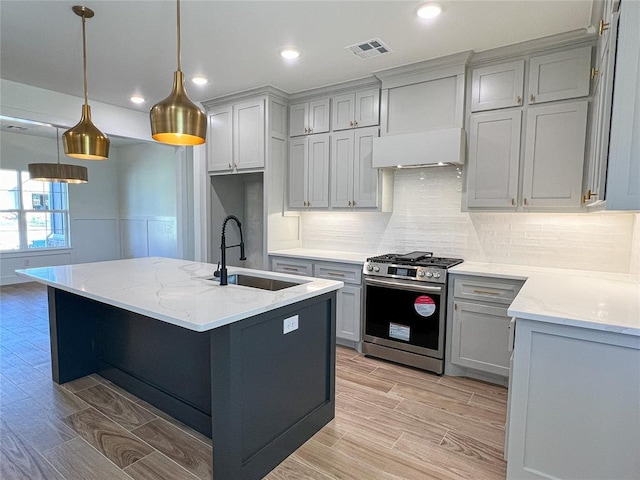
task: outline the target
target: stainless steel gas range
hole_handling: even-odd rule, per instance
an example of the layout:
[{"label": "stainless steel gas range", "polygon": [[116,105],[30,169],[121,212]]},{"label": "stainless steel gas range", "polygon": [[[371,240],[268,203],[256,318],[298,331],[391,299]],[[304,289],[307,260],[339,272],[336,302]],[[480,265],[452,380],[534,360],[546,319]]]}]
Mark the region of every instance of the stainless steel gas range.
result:
[{"label": "stainless steel gas range", "polygon": [[447,277],[447,269],[462,262],[462,259],[434,257],[432,252],[415,251],[407,254],[389,254],[368,258],[363,268],[364,279],[363,350],[364,354],[412,366],[440,374],[444,372],[444,342],[446,319]]}]

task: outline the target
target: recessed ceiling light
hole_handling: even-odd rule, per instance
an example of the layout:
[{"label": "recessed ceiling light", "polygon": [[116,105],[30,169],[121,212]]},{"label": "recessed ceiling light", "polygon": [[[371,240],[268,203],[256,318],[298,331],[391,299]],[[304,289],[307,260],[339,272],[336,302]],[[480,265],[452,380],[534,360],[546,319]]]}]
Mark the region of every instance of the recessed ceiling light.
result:
[{"label": "recessed ceiling light", "polygon": [[130,97],[130,101],[133,103],[137,104],[141,104],[145,102],[145,98],[141,96],[137,95],[134,95]]},{"label": "recessed ceiling light", "polygon": [[417,14],[420,18],[427,19],[434,18],[441,14],[442,8],[437,4],[427,4],[422,6],[418,9]]},{"label": "recessed ceiling light", "polygon": [[209,79],[203,76],[195,76],[191,79],[193,83],[200,86],[205,85],[209,83]]},{"label": "recessed ceiling light", "polygon": [[280,51],[280,55],[284,58],[290,60],[298,58],[300,56],[300,52],[298,49],[289,47],[285,48]]}]

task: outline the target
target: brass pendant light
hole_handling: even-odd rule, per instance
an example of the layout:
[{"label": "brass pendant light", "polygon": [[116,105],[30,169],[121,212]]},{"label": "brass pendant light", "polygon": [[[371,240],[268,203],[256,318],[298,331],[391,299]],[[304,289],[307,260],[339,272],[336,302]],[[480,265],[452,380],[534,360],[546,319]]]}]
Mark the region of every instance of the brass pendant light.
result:
[{"label": "brass pendant light", "polygon": [[79,123],[64,133],[63,140],[65,154],[70,157],[91,160],[104,160],[108,158],[110,139],[104,134],[92,123],[90,106],[88,105],[87,82],[86,36],[85,27],[86,19],[94,17],[94,12],[89,8],[81,6],[73,6],[72,9],[75,14],[82,17],[83,51],[84,95],[84,104],[82,108],[82,116]]},{"label": "brass pendant light", "polygon": [[57,163],[34,163],[28,165],[28,169],[31,180],[47,182],[53,182],[79,184],[88,182],[88,172],[87,167],[60,163],[59,134],[58,128],[56,128]]},{"label": "brass pendant light", "polygon": [[204,143],[206,139],[206,115],[198,106],[189,99],[184,86],[184,77],[181,67],[180,22],[180,0],[177,0],[177,70],[174,74],[173,90],[169,96],[151,108],[150,115],[152,138],[159,142],[174,145],[199,145]]}]

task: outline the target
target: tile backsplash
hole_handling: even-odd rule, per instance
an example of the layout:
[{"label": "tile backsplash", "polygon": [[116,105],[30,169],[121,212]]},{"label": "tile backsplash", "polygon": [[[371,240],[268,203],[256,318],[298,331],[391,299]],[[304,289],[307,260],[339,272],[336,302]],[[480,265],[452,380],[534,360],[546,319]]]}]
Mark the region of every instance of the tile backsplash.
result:
[{"label": "tile backsplash", "polygon": [[618,272],[640,273],[640,214],[628,213],[605,214],[501,213],[478,213],[461,212],[462,179],[460,170],[454,167],[395,170],[393,213],[361,212],[306,212],[302,214],[302,247],[371,253],[406,252],[414,250],[433,251],[435,255],[460,257],[468,261],[475,261]]}]

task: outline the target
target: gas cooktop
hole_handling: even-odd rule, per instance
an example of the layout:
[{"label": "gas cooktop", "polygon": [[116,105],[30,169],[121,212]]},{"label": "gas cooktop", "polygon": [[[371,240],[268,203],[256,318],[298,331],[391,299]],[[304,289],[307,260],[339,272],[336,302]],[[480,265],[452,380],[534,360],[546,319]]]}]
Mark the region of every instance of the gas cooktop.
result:
[{"label": "gas cooktop", "polygon": [[380,263],[389,263],[399,265],[434,267],[446,269],[463,262],[463,259],[439,257],[433,257],[433,252],[415,251],[404,254],[388,254],[372,257],[367,259],[367,262]]}]

